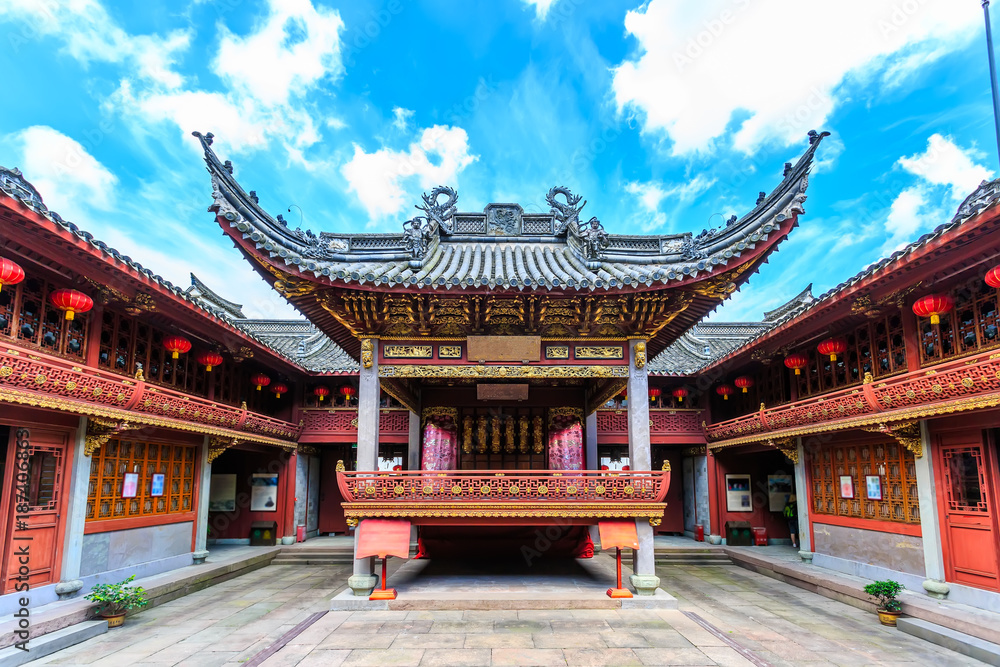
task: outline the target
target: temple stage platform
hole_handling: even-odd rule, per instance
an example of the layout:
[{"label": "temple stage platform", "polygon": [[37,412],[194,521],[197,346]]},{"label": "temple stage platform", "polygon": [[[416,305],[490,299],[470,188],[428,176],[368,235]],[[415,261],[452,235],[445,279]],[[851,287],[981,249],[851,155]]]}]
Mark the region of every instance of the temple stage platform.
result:
[{"label": "temple stage platform", "polygon": [[[658,588],[655,595],[615,599],[607,597],[607,589],[615,585],[615,560],[610,554],[600,553],[589,559],[542,560],[529,564],[521,560],[510,562],[493,561],[477,564],[464,559],[460,561],[439,559],[389,560],[388,586],[397,589],[398,597],[394,600],[373,600],[357,596],[348,588],[331,599],[330,609],[334,611],[391,610],[620,609],[677,609],[677,598]],[[622,577],[626,586],[631,569],[625,566]]]}]

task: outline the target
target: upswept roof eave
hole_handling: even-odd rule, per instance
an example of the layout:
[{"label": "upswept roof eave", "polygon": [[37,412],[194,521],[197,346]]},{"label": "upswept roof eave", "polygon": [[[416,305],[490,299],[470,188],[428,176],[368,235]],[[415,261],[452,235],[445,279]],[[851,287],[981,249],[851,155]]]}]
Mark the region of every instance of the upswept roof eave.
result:
[{"label": "upswept roof eave", "polygon": [[[579,240],[559,242],[574,252],[572,272],[567,266],[570,257],[558,257],[564,253],[546,253],[537,238],[524,244],[517,254],[517,267],[540,262],[552,270],[553,275],[508,276],[498,271],[488,285],[481,277],[459,276],[456,271],[485,266],[488,262],[468,261],[437,262],[429,267],[412,253],[401,251],[403,235],[350,235],[291,230],[283,220],[273,218],[262,209],[254,192],[245,192],[232,176],[232,164],[222,163],[211,148],[211,135],[196,134],[202,142],[206,162],[213,181],[213,206],[219,222],[230,236],[245,240],[244,253],[281,270],[298,273],[310,281],[359,289],[461,290],[468,291],[503,288],[539,290],[592,291],[596,289],[627,292],[691,284],[745,263],[744,256],[757,250],[761,243],[768,251],[788,234],[781,223],[801,213],[813,157],[823,135],[810,135],[810,146],[793,167],[787,167],[781,183],[740,220],[731,221],[719,230],[704,231],[695,238],[689,234],[658,237],[639,237],[632,235],[607,235],[607,249],[589,258],[578,254]],[[475,244],[475,252],[489,252],[492,244],[522,242],[522,237],[488,237]],[[637,239],[657,247],[643,255],[613,245]],[[351,247],[355,238],[365,238],[369,251],[351,252]],[[540,249],[527,264],[521,260],[524,253],[536,249]],[[431,242],[435,249],[454,241]],[[548,258],[556,257],[556,266],[548,267]],[[579,277],[580,267],[585,266],[589,273]],[[441,257],[429,249],[428,258]],[[366,262],[376,267],[367,270]]]},{"label": "upswept roof eave", "polygon": [[[102,260],[128,275],[132,280],[155,291],[157,295],[168,298],[174,305],[189,311],[215,326],[223,327],[228,334],[237,336],[296,371],[306,373],[305,369],[258,339],[235,327],[222,312],[211,309],[189,295],[182,289],[92,235],[48,208],[35,187],[17,170],[13,170],[0,166],[0,195],[30,211],[36,218],[36,222],[47,223],[54,226],[48,232],[71,242],[84,250],[88,256],[95,256],[94,251],[100,252]],[[8,206],[12,212],[25,217],[24,212]]]},{"label": "upswept roof eave", "polygon": [[823,308],[851,293],[873,287],[895,275],[895,271],[924,253],[933,251],[937,245],[950,242],[965,231],[965,225],[974,220],[977,224],[986,220],[985,213],[991,211],[991,220],[1000,217],[1000,209],[995,206],[1000,199],[1000,178],[990,181],[983,181],[961,204],[952,219],[888,256],[881,259],[799,308],[793,309],[774,322],[773,326],[701,369],[709,370],[728,362],[788,331],[798,327],[819,314]]}]

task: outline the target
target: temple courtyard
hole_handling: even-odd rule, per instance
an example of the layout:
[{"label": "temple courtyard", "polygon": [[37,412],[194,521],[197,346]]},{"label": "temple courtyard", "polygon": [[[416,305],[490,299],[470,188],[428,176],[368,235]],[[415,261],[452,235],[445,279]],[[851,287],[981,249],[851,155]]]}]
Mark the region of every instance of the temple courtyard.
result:
[{"label": "temple courtyard", "polygon": [[[677,610],[604,609],[329,611],[331,598],[343,588],[351,565],[270,565],[131,616],[126,625],[32,663],[40,665],[251,665],[280,666],[389,665],[874,665],[966,665],[983,663],[878,623],[876,615],[732,564],[658,564],[662,587],[678,598]],[[595,560],[608,567],[611,557],[601,554]]]}]

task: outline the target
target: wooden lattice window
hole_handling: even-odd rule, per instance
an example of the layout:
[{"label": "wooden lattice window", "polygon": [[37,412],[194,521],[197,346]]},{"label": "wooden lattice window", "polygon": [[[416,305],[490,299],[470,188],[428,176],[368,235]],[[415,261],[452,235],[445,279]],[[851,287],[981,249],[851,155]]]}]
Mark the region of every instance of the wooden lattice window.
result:
[{"label": "wooden lattice window", "polygon": [[[827,447],[810,457],[813,493],[813,513],[864,519],[920,524],[914,457],[910,452],[894,441]],[[882,499],[868,499],[867,476],[878,476]],[[843,497],[840,478],[844,476],[850,477],[854,498]]]},{"label": "wooden lattice window", "polygon": [[[92,460],[86,515],[86,521],[97,521],[184,513],[193,511],[193,500],[196,447],[123,439],[110,440],[94,453]],[[138,473],[138,489],[135,498],[122,498],[125,473]],[[163,494],[158,496],[152,495],[154,474],[164,474]]]},{"label": "wooden lattice window", "polygon": [[845,336],[847,343],[847,353],[838,356],[838,361],[832,362],[827,355],[821,355],[814,347],[804,352],[809,359],[809,364],[799,376],[792,376],[797,383],[799,397],[804,397],[862,383],[866,373],[871,373],[875,379],[907,370],[906,354],[901,315],[898,311],[863,324]]},{"label": "wooden lattice window", "polygon": [[64,313],[48,303],[48,295],[57,288],[44,280],[29,277],[20,284],[7,286],[0,293],[0,335],[14,340],[19,344],[39,349],[47,353],[78,359],[85,357],[88,322],[87,314],[77,314],[73,320],[65,320]]},{"label": "wooden lattice window", "polygon": [[921,361],[925,364],[994,348],[1000,345],[1000,333],[998,327],[998,291],[978,279],[951,291],[955,306],[951,313],[941,316],[939,325],[932,325],[928,318],[918,318]]},{"label": "wooden lattice window", "polygon": [[969,447],[949,447],[942,450],[943,457],[944,485],[948,510],[954,512],[989,514],[989,508],[984,490],[987,486],[982,449],[976,445]]}]

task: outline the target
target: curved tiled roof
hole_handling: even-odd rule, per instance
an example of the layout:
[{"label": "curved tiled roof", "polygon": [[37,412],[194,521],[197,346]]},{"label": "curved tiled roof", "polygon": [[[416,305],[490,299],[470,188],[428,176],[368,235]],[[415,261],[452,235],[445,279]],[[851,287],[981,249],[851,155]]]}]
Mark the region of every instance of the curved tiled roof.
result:
[{"label": "curved tiled roof", "polygon": [[[16,169],[10,169],[0,166],[0,190],[25,206],[34,212],[73,234],[76,238],[94,248],[100,250],[102,254],[119,262],[150,280],[158,287],[179,300],[187,302],[204,311],[207,316],[215,317],[231,328],[235,325],[231,312],[223,308],[190,289],[184,290],[168,281],[95,237],[90,233],[65,220],[57,213],[48,209],[36,188],[24,178],[22,173]],[[297,363],[294,358],[283,355],[266,341],[259,338],[241,327],[239,331],[255,342],[293,363]]]},{"label": "curved tiled roof", "polygon": [[191,286],[184,292],[188,295],[200,301],[203,305],[207,303],[213,307],[223,310],[231,317],[235,319],[245,319],[246,317],[242,310],[242,304],[238,304],[224,299],[206,285],[192,273],[190,274]]},{"label": "curved tiled roof", "polygon": [[221,222],[255,246],[261,256],[333,282],[358,285],[403,286],[419,289],[615,290],[676,284],[744,263],[739,258],[782,231],[782,223],[802,211],[810,166],[823,134],[810,133],[810,146],[794,166],[788,162],[781,182],[769,195],[762,193],[755,207],[741,219],[732,218],[722,228],[704,231],[698,235],[635,236],[607,234],[596,217],[585,223],[578,218],[584,202],[564,188],[553,188],[546,197],[553,209],[545,214],[528,214],[517,204],[489,204],[481,214],[456,212],[457,192],[441,186],[424,197],[423,215],[404,223],[402,234],[318,234],[288,227],[282,216],[272,217],[261,208],[255,191],[245,192],[232,176],[232,163],[220,161],[212,149],[212,135],[196,133],[202,143],[213,186],[213,210]]},{"label": "curved tiled roof", "polygon": [[268,343],[287,357],[293,359],[312,373],[359,373],[359,363],[309,322],[304,320],[269,320],[243,319],[234,321],[235,325]]},{"label": "curved tiled roof", "polygon": [[[939,239],[950,232],[960,229],[963,224],[977,216],[1000,201],[1000,178],[990,181],[984,181],[964,200],[951,220],[942,224],[900,249],[870,265],[850,278],[842,282],[818,297],[787,311],[782,311],[769,328],[758,333],[730,352],[734,353],[754,345],[767,336],[772,329],[789,324],[798,318],[806,318],[814,311],[835,300],[840,294],[861,283],[875,278],[882,271],[889,271],[897,267],[912,254]],[[713,363],[730,354],[726,353],[712,361]]]}]

